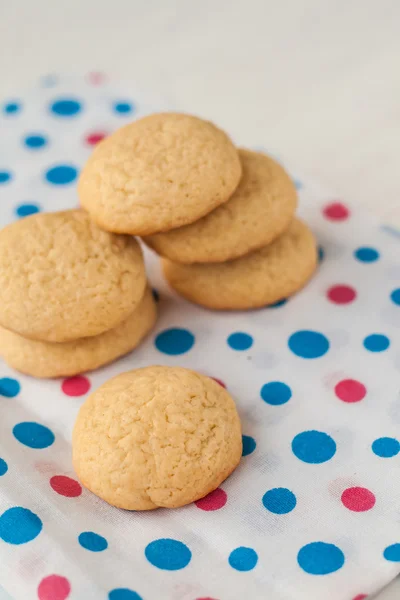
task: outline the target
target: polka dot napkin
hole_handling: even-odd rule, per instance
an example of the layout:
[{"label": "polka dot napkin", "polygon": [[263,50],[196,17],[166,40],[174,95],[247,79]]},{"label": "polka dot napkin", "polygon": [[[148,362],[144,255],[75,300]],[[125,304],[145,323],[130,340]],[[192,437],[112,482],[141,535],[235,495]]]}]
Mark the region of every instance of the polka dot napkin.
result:
[{"label": "polka dot napkin", "polygon": [[[146,251],[146,260],[161,314],[155,330],[137,351],[101,371],[60,381],[39,381],[17,374],[0,361],[0,581],[13,598],[48,600],[230,600],[266,598],[276,600],[361,600],[387,583],[400,569],[399,478],[400,436],[400,242],[397,232],[379,225],[348,203],[338,200],[312,182],[296,180],[301,199],[301,212],[315,231],[320,247],[319,272],[307,288],[293,298],[254,312],[218,314],[201,309],[174,296],[163,281],[155,257]],[[138,513],[113,509],[80,487],[71,466],[71,430],[78,409],[88,392],[119,372],[153,363],[190,366],[217,379],[236,398],[243,425],[243,459],[234,475],[206,498],[179,510]],[[47,76],[30,93],[7,98],[0,107],[0,225],[42,210],[56,210],[78,205],[75,185],[79,170],[95,144],[117,127],[155,108],[165,108],[165,102],[151,103],[136,90],[121,89],[98,73],[80,80]]]}]

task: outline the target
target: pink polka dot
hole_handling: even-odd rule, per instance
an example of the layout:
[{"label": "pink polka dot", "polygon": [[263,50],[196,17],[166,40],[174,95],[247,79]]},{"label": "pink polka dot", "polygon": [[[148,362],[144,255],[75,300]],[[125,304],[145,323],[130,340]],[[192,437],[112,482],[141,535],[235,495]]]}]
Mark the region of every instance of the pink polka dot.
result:
[{"label": "pink polka dot", "polygon": [[197,600],[216,600],[216,599],[209,597],[202,597],[200,598],[195,599]]},{"label": "pink polka dot", "polygon": [[333,202],[324,207],[323,212],[324,216],[328,219],[334,221],[341,221],[345,220],[350,216],[350,212],[348,208],[343,204],[339,202]]},{"label": "pink polka dot", "polygon": [[60,495],[68,497],[79,497],[82,493],[82,488],[80,484],[75,480],[69,477],[61,475],[54,475],[50,480],[50,484],[53,490]]},{"label": "pink polka dot", "polygon": [[88,145],[93,146],[97,144],[105,138],[107,134],[103,132],[94,132],[89,134],[85,137],[85,141]]},{"label": "pink polka dot", "polygon": [[62,390],[66,395],[71,396],[81,396],[85,394],[89,391],[90,387],[90,382],[88,378],[83,376],[76,376],[65,379],[62,383]]},{"label": "pink polka dot", "polygon": [[361,382],[351,379],[347,379],[339,382],[334,388],[336,396],[341,400],[348,403],[353,403],[361,401],[365,396],[367,392],[366,388]]},{"label": "pink polka dot", "polygon": [[212,378],[212,379],[222,386],[223,388],[227,388],[226,387],[225,383],[221,380],[217,378],[213,377]]},{"label": "pink polka dot", "polygon": [[352,302],[356,297],[356,291],[352,287],[345,285],[336,285],[329,288],[327,292],[327,296],[330,301],[336,304],[347,304]]},{"label": "pink polka dot", "polygon": [[34,468],[40,473],[44,474],[49,473],[53,473],[58,470],[59,466],[55,462],[47,461],[38,461],[34,463]]},{"label": "pink polka dot", "polygon": [[65,577],[58,575],[53,574],[44,578],[40,583],[38,587],[38,596],[39,600],[66,600],[69,595],[71,590],[71,586],[69,582]]},{"label": "pink polka dot", "polygon": [[369,490],[365,488],[361,487],[353,487],[345,490],[342,494],[341,499],[344,506],[350,510],[356,512],[364,512],[372,509],[376,502],[375,495]]},{"label": "pink polka dot", "polygon": [[202,510],[207,511],[212,511],[217,510],[221,508],[226,504],[227,500],[227,494],[222,488],[218,488],[203,498],[195,502],[196,506]]},{"label": "pink polka dot", "polygon": [[352,599],[355,600],[364,600],[368,597],[367,596],[366,594],[360,594],[356,596]]},{"label": "pink polka dot", "polygon": [[100,85],[104,83],[106,78],[105,74],[100,72],[92,72],[88,74],[87,79],[90,84],[95,85]]}]

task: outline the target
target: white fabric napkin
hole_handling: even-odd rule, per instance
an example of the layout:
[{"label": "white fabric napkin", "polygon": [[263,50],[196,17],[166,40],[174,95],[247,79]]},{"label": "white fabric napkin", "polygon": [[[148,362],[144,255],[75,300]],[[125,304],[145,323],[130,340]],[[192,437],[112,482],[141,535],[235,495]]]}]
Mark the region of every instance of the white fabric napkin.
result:
[{"label": "white fabric napkin", "polygon": [[[381,226],[362,212],[309,181],[297,181],[301,202],[300,212],[315,232],[322,250],[318,274],[302,292],[280,305],[246,313],[220,313],[207,311],[181,300],[169,290],[160,273],[156,257],[146,253],[149,276],[160,300],[157,327],[138,350],[108,367],[87,375],[66,380],[40,381],[16,373],[0,361],[0,579],[13,599],[66,600],[246,600],[359,600],[379,589],[400,571],[399,476],[400,426],[400,245],[395,231]],[[71,432],[76,413],[89,391],[119,372],[155,363],[187,366],[219,379],[236,399],[243,426],[243,460],[234,474],[206,499],[181,509],[138,513],[114,509],[79,486],[71,466]],[[152,102],[137,90],[112,83],[99,73],[81,79],[50,76],[29,92],[6,99],[0,108],[0,225],[40,210],[50,211],[77,206],[76,175],[97,141],[119,126],[149,111],[166,108],[165,100]],[[254,148],[259,148],[263,140],[254,140]]]}]

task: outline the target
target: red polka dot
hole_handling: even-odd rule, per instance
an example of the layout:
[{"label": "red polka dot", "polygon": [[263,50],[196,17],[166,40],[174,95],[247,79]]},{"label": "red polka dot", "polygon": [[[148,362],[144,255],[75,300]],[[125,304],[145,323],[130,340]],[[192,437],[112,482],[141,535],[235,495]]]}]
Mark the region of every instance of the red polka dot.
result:
[{"label": "red polka dot", "polygon": [[89,391],[90,387],[90,382],[88,378],[83,376],[76,376],[65,379],[62,383],[62,390],[66,395],[71,396],[80,396],[85,394]]},{"label": "red polka dot", "polygon": [[75,497],[80,496],[82,492],[82,488],[80,484],[75,480],[69,477],[61,475],[55,475],[50,480],[50,484],[53,490],[60,495],[68,497]]},{"label": "red polka dot", "polygon": [[89,145],[93,146],[97,144],[105,138],[107,134],[103,132],[95,132],[88,134],[85,138],[85,142]]},{"label": "red polka dot", "polygon": [[216,599],[209,597],[202,597],[200,598],[195,599],[197,600],[216,600]]},{"label": "red polka dot", "polygon": [[349,403],[353,403],[361,401],[365,396],[367,392],[366,388],[361,382],[351,379],[347,379],[339,382],[335,387],[335,393],[338,398],[343,401]]},{"label": "red polka dot", "polygon": [[218,488],[203,498],[195,502],[196,506],[202,510],[207,511],[212,511],[217,510],[221,508],[226,504],[227,500],[227,494],[222,488]]},{"label": "red polka dot", "polygon": [[37,591],[39,600],[66,600],[70,594],[71,588],[69,581],[65,577],[58,575],[53,574],[44,578],[40,583]]},{"label": "red polka dot", "polygon": [[341,499],[344,506],[350,510],[356,512],[364,512],[372,509],[375,504],[376,500],[374,494],[366,488],[360,487],[353,487],[345,490],[342,494]]},{"label": "red polka dot", "polygon": [[217,378],[213,377],[212,378],[212,379],[222,386],[223,388],[227,388],[226,387],[225,383],[221,380]]},{"label": "red polka dot", "polygon": [[345,285],[336,285],[329,288],[327,292],[327,296],[330,301],[336,304],[347,304],[352,302],[356,297],[356,291],[352,287]]},{"label": "red polka dot", "polygon": [[333,202],[324,207],[323,212],[324,215],[327,219],[335,221],[341,221],[345,220],[350,216],[350,212],[348,208],[340,202]]},{"label": "red polka dot", "polygon": [[368,597],[367,596],[366,594],[360,594],[356,596],[352,599],[355,600],[364,600]]}]

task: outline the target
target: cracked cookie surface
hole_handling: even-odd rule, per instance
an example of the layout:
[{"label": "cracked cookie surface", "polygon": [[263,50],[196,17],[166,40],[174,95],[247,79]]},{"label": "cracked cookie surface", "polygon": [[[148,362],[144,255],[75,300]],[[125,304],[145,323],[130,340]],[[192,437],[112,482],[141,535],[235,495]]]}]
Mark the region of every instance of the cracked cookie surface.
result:
[{"label": "cracked cookie surface", "polygon": [[97,145],[82,171],[79,181],[78,190],[81,204],[90,214],[93,220],[106,230],[137,235],[146,235],[186,225],[200,218],[227,200],[237,187],[241,176],[241,168],[238,152],[227,135],[211,123],[189,115],[173,113],[161,113],[142,118],[120,129]]},{"label": "cracked cookie surface", "polygon": [[308,226],[298,219],[294,219],[286,231],[269,245],[237,259],[223,263],[185,265],[163,259],[162,264],[165,277],[173,289],[188,300],[212,309],[229,310],[242,310],[261,307],[275,303],[292,295],[304,286],[315,270],[317,263],[317,251],[315,239]]},{"label": "cracked cookie surface", "polygon": [[5,227],[0,233],[0,324],[4,327],[29,338],[53,342],[62,342],[99,334],[118,325],[135,309],[143,295],[146,283],[144,264],[140,247],[135,238],[115,235],[101,230],[92,222],[83,210],[72,210],[54,213],[39,213],[23,219]]},{"label": "cracked cookie surface", "polygon": [[73,431],[73,464],[80,481],[91,491],[112,505],[129,510],[148,510],[160,507],[180,507],[203,497],[218,487],[238,465],[242,451],[241,425],[234,401],[226,390],[212,379],[187,369],[176,367],[152,366],[117,375],[92,393],[80,409]]},{"label": "cracked cookie surface", "polygon": [[205,263],[223,262],[239,257],[268,244],[281,234],[289,225],[293,217],[297,203],[297,193],[294,185],[282,166],[271,158],[261,153],[240,149],[239,153],[243,175],[238,187],[229,200],[196,222],[177,229],[144,238],[144,242],[162,256],[180,263]]},{"label": "cracked cookie surface", "polygon": [[29,339],[4,328],[0,327],[0,354],[9,365],[21,372],[35,377],[48,378],[71,376],[96,369],[120,357],[134,349],[142,340],[151,329],[155,323],[157,311],[151,290],[147,288],[143,297],[130,316],[116,327],[101,334],[72,341],[59,343],[47,342]]}]

